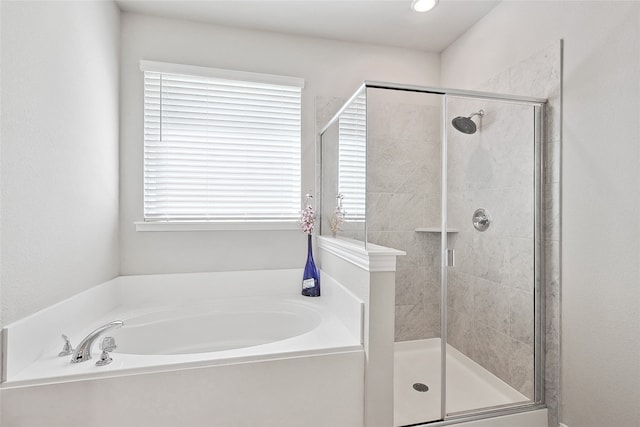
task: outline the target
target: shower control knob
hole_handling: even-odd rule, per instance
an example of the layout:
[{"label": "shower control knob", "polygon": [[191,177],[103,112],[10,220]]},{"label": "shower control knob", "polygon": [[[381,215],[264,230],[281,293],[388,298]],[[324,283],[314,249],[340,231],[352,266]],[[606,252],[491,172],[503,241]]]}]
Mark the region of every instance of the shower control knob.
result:
[{"label": "shower control knob", "polygon": [[488,212],[483,208],[478,208],[474,213],[472,219],[474,228],[479,231],[483,232],[487,230],[491,224],[491,218]]}]

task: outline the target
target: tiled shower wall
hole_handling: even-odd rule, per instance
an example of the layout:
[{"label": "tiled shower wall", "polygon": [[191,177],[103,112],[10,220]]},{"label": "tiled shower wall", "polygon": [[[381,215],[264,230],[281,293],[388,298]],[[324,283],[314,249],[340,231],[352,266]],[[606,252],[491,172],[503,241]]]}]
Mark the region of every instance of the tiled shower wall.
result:
[{"label": "tiled shower wall", "polygon": [[545,380],[544,385],[545,399],[549,412],[549,426],[558,425],[558,399],[560,371],[560,231],[560,181],[561,149],[561,106],[562,52],[561,43],[557,41],[529,58],[510,68],[509,86],[507,93],[524,94],[548,99],[546,115],[543,153],[544,163],[543,190],[544,198],[543,203],[544,215],[543,241],[545,253],[544,289],[545,305]]},{"label": "tiled shower wall", "polygon": [[[547,99],[543,153],[543,223],[544,266],[543,283],[546,312],[541,314],[545,316],[545,398],[550,414],[550,425],[555,425],[557,416],[557,396],[559,385],[559,347],[560,267],[559,263],[560,233],[560,153],[561,57],[562,53],[560,43],[554,43],[531,57],[510,67],[484,84],[474,89],[482,91],[538,97]],[[479,310],[492,311],[485,318],[484,326],[478,326],[473,339],[477,347],[472,351],[473,359],[495,373],[508,383],[530,396],[533,391],[527,379],[532,368],[529,353],[530,338],[526,332],[530,330],[529,319],[532,313],[529,302],[523,300],[534,297],[519,282],[530,268],[525,259],[531,249],[530,245],[518,247],[518,241],[526,242],[526,229],[513,229],[510,233],[510,255],[504,261],[510,270],[508,284],[502,288],[484,283],[486,287],[493,286],[498,293],[491,293],[492,297],[487,300],[483,290],[478,288],[474,295]],[[501,219],[499,213],[500,199],[519,199],[516,193],[505,192],[498,196],[495,215],[496,222]],[[517,207],[508,213],[508,221],[514,220],[526,210]],[[517,115],[507,119],[507,127],[520,125]],[[488,129],[491,117],[487,115],[483,120]],[[525,377],[520,366],[528,365]],[[515,316],[521,309],[525,316]],[[455,303],[451,297],[448,304]],[[487,328],[493,324],[493,331]],[[479,279],[487,279],[481,274]]]}]

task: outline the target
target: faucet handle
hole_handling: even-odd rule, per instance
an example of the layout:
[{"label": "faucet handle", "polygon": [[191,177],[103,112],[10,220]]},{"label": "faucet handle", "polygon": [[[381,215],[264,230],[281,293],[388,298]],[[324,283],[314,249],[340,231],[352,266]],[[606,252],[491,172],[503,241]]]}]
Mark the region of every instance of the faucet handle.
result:
[{"label": "faucet handle", "polygon": [[115,340],[113,337],[108,336],[103,338],[100,343],[99,347],[102,351],[100,358],[96,363],[96,366],[103,366],[107,365],[111,363],[113,359],[110,357],[109,353],[116,349],[117,347]]},{"label": "faucet handle", "polygon": [[61,352],[59,352],[58,357],[62,357],[67,356],[73,353],[75,351],[74,350],[68,338],[65,334],[60,335],[65,342],[63,346],[63,348]]},{"label": "faucet handle", "polygon": [[117,348],[117,346],[114,338],[110,336],[107,336],[102,339],[99,345],[100,350],[102,350],[106,352],[111,352]]}]

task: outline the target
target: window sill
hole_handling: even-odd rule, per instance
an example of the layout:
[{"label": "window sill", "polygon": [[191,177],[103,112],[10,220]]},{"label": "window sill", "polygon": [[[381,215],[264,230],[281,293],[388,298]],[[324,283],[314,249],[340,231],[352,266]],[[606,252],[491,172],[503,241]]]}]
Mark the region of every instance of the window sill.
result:
[{"label": "window sill", "polygon": [[200,222],[196,221],[173,222],[155,221],[138,221],[133,223],[137,232],[154,232],[159,231],[163,232],[172,231],[256,231],[283,230],[301,230],[300,225],[297,221],[231,221],[225,222],[215,221],[204,221]]}]

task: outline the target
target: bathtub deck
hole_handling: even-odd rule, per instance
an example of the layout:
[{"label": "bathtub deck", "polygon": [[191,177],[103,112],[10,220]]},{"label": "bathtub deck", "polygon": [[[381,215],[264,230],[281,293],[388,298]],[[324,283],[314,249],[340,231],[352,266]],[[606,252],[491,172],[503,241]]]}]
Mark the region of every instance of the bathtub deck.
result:
[{"label": "bathtub deck", "polygon": [[[394,382],[394,425],[399,426],[441,419],[441,408],[440,393],[441,387],[440,364],[440,338],[395,343]],[[528,401],[526,397],[496,377],[481,366],[452,347],[448,345],[447,354],[447,413],[453,413],[482,408]],[[429,387],[428,392],[419,392],[413,389],[413,383],[423,383]]]}]

